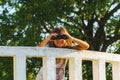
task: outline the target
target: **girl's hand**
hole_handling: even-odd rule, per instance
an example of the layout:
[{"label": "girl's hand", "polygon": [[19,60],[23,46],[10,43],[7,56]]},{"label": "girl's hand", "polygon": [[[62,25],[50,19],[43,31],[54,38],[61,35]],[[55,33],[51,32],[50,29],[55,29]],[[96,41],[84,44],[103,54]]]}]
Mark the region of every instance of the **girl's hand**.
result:
[{"label": "girl's hand", "polygon": [[63,34],[69,37],[69,39],[70,39],[74,38],[67,32],[63,33]]},{"label": "girl's hand", "polygon": [[38,46],[41,47],[45,47],[46,44],[50,41],[51,41],[51,37],[54,36],[58,35],[55,33],[53,33],[51,34],[41,42]]},{"label": "girl's hand", "polygon": [[58,33],[53,33],[48,36],[48,37],[50,40],[51,42],[52,40],[51,41],[52,36],[56,36],[57,34]]}]

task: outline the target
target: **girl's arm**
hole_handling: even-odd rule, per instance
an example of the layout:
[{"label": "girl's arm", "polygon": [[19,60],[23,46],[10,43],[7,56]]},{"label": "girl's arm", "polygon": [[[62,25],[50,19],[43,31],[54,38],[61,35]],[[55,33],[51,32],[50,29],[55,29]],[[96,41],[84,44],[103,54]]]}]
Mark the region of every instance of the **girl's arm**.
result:
[{"label": "girl's arm", "polygon": [[75,45],[74,48],[82,50],[85,50],[89,48],[89,44],[86,42],[80,39],[79,39],[72,37],[71,36],[71,40],[76,43],[77,43],[76,47]]},{"label": "girl's arm", "polygon": [[41,47],[45,47],[46,45],[50,40],[50,36],[49,36],[43,40],[38,46]]},{"label": "girl's arm", "polygon": [[89,48],[89,44],[86,42],[80,39],[75,38],[71,36],[68,32],[63,33],[69,37],[69,39],[73,40],[71,41],[77,43],[77,45],[73,46],[74,49],[85,50]]},{"label": "girl's arm", "polygon": [[56,33],[53,33],[51,34],[41,42],[38,46],[41,47],[45,47],[47,43],[51,40],[51,37],[56,35]]}]

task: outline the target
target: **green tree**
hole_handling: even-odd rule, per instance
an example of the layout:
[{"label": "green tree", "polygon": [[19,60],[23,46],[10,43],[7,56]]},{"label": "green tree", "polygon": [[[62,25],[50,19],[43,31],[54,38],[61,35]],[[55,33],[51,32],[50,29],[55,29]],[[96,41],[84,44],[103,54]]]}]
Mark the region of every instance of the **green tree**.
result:
[{"label": "green tree", "polygon": [[[58,25],[62,25],[65,26],[71,35],[76,37],[87,41],[90,45],[90,50],[107,52],[111,52],[120,53],[120,14],[119,16],[120,10],[120,0],[33,0],[4,0],[0,1],[0,10],[1,8],[0,16],[0,45],[7,46],[35,46],[42,40],[46,37],[45,33],[50,33],[51,29],[52,29]],[[90,62],[86,62],[83,62],[83,66],[85,63],[84,70],[87,71],[83,74],[83,78],[88,80],[92,80],[91,73],[90,75],[91,68],[86,65],[91,65]],[[31,60],[34,62],[34,60],[28,58],[27,60],[28,66],[30,66],[27,70],[32,74],[32,72],[36,74],[36,72],[34,72],[33,65],[40,65],[40,63],[31,63],[29,60]],[[107,77],[111,77],[111,74],[107,76]],[[0,60],[4,62],[5,59]],[[6,77],[9,79],[10,75]],[[106,66],[109,67],[110,63]],[[30,79],[30,76],[28,76],[28,79]],[[109,80],[111,79],[106,78]],[[37,60],[39,59],[34,59]],[[106,70],[109,71],[111,70]]]}]

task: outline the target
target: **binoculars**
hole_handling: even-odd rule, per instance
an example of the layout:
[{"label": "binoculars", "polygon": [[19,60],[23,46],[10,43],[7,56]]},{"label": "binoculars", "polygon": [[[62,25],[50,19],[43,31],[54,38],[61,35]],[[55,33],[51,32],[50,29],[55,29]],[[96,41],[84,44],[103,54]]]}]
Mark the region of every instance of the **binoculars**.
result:
[{"label": "binoculars", "polygon": [[53,36],[52,35],[51,40],[55,40],[62,39],[66,39],[70,38],[66,35],[62,34],[63,35],[59,34],[55,36]]}]

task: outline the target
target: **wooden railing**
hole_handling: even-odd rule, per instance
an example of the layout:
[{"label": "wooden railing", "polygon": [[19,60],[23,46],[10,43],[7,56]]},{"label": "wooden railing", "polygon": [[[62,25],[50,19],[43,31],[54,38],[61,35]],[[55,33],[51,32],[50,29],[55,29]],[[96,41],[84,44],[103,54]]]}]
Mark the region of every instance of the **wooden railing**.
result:
[{"label": "wooden railing", "polygon": [[59,57],[61,57],[69,59],[69,80],[83,80],[82,77],[82,60],[88,60],[92,61],[93,73],[93,80],[106,80],[106,76],[105,63],[108,62],[112,64],[112,80],[119,80],[120,78],[120,55],[116,54],[101,52],[94,51],[82,50],[81,51],[79,50],[68,49],[56,48],[48,48],[30,47],[15,47],[1,46],[0,49],[0,56],[9,56],[14,58],[14,80],[26,80],[26,57],[42,57],[43,59],[43,70],[44,72],[43,76],[44,80],[56,80],[56,68],[55,59]]}]

